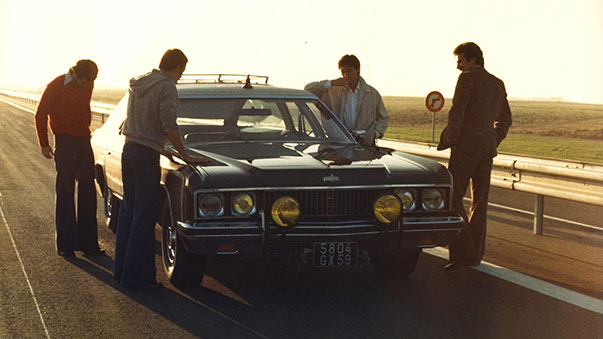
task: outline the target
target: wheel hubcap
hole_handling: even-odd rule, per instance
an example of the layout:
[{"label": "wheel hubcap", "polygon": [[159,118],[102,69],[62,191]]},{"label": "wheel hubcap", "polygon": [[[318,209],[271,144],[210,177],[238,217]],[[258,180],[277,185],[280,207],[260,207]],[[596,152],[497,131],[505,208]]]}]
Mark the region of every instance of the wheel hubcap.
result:
[{"label": "wheel hubcap", "polygon": [[167,238],[168,238],[166,242],[167,244],[166,252],[168,261],[170,266],[173,266],[175,258],[176,252],[176,234],[175,230],[172,226],[168,226],[170,227],[167,227]]},{"label": "wheel hubcap", "polygon": [[110,219],[112,212],[112,200],[111,198],[112,194],[110,190],[108,189],[106,189],[105,196],[104,195],[105,213],[106,217],[109,217]]}]

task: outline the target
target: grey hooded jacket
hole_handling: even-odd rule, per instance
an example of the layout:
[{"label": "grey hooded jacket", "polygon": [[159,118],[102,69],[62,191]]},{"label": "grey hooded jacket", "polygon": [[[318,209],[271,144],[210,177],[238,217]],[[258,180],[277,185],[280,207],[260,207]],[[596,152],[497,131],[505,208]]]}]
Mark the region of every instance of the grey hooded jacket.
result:
[{"label": "grey hooded jacket", "polygon": [[167,74],[155,69],[150,72],[130,80],[128,105],[127,110],[127,116],[122,131],[126,138],[126,142],[133,142],[153,149],[159,152],[163,149],[166,141],[167,132],[179,128],[176,121],[178,109],[178,94],[174,81]]}]

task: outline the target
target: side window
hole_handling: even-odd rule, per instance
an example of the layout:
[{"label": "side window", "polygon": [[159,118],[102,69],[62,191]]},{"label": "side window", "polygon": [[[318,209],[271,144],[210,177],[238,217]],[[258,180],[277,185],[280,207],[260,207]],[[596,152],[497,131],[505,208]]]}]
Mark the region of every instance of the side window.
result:
[{"label": "side window", "polygon": [[337,139],[341,138],[345,139],[346,137],[339,128],[336,127],[335,123],[330,115],[325,110],[326,110],[322,104],[315,102],[306,104],[312,114],[314,115],[315,119],[319,122],[320,126],[324,132],[326,137],[330,139]]},{"label": "side window", "polygon": [[309,136],[314,136],[315,134],[313,128],[311,124],[307,119],[307,117],[303,114],[298,105],[294,102],[286,102],[286,106],[291,116],[292,121],[297,133],[303,134]]}]

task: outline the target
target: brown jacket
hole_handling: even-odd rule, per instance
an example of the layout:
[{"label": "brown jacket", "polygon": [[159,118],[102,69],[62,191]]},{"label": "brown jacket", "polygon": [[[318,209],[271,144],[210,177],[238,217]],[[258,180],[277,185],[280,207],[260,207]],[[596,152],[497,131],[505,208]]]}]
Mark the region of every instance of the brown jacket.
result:
[{"label": "brown jacket", "polygon": [[[360,89],[357,117],[354,130],[365,130],[366,132],[362,138],[362,142],[370,145],[374,145],[375,135],[382,137],[386,131],[389,121],[389,117],[385,108],[382,98],[376,89],[366,83],[360,76],[358,85]],[[335,114],[341,121],[344,121],[344,112],[346,97],[345,87],[341,86],[326,87],[326,80],[308,83],[304,89],[318,96]]]},{"label": "brown jacket", "polygon": [[472,70],[461,73],[456,86],[452,106],[448,115],[448,124],[441,134],[438,150],[455,147],[471,155],[478,157],[493,157],[497,155],[496,148],[505,137],[512,123],[512,118],[503,81],[490,74],[482,66]]}]

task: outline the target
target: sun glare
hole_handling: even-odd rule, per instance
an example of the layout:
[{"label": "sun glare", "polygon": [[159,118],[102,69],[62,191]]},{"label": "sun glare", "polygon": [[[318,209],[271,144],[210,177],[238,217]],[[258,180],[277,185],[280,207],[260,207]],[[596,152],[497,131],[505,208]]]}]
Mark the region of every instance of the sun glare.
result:
[{"label": "sun glare", "polygon": [[[166,6],[163,1],[93,1],[56,0],[52,1],[1,1],[0,14],[2,50],[0,54],[0,88],[28,86],[39,89],[82,57],[93,59],[99,66],[98,87],[125,87],[129,78],[156,67],[163,52],[170,48],[181,48],[190,59],[186,72],[207,73],[256,73],[268,75],[278,85],[301,88],[309,81],[338,77],[337,60],[344,54],[355,53],[361,61],[361,75],[385,95],[404,96],[422,96],[435,89],[448,97],[452,95],[458,73],[452,51],[462,41],[476,41],[484,51],[487,69],[504,80],[512,97],[562,97],[568,100],[603,103],[603,2],[595,0],[557,4],[541,1],[511,0],[499,5],[470,0],[451,2],[440,0],[422,4],[411,1],[309,1],[304,5],[273,0],[259,1],[173,1],[174,5]],[[492,5],[499,15],[491,17]],[[546,14],[542,15],[541,6],[547,6]]]}]

